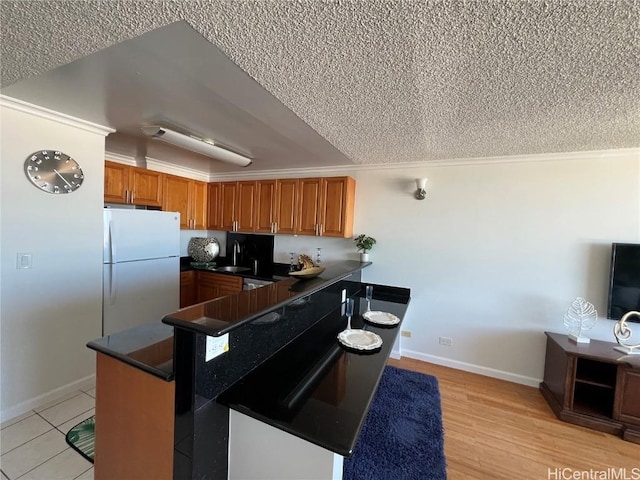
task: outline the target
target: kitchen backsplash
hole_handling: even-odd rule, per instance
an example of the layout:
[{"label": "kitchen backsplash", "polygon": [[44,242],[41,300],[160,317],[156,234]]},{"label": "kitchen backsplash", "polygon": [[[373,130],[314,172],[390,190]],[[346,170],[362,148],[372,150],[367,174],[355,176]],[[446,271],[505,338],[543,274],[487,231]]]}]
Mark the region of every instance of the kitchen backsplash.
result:
[{"label": "kitchen backsplash", "polygon": [[[321,248],[321,257],[323,262],[331,262],[341,260],[357,260],[359,257],[352,239],[287,235],[274,235],[274,263],[289,263],[290,257],[289,252],[295,252],[296,259],[299,254],[303,253],[309,255],[316,262],[317,248]],[[186,230],[180,230],[181,239],[180,250],[182,256],[188,256],[187,249],[189,241],[192,237],[216,237],[220,245],[221,256],[226,254],[226,232],[220,231]]]}]

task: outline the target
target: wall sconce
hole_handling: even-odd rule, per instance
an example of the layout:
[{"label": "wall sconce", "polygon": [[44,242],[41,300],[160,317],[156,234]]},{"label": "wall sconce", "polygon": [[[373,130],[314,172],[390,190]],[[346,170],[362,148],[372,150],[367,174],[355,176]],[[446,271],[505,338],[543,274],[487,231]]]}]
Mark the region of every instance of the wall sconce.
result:
[{"label": "wall sconce", "polygon": [[426,185],[428,180],[427,178],[424,178],[420,179],[416,179],[417,190],[416,190],[415,194],[415,198],[419,200],[424,200],[426,197]]}]

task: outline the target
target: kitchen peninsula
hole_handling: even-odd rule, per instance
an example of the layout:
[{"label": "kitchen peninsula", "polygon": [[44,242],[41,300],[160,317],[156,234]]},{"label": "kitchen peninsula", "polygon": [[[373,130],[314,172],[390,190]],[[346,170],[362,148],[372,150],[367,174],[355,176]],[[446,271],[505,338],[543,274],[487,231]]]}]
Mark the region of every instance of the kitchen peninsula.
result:
[{"label": "kitchen peninsula", "polygon": [[[89,342],[89,347],[98,351],[95,479],[99,480],[118,476],[152,475],[156,478],[209,478],[213,479],[286,478],[342,478],[342,458],[351,454],[400,326],[388,328],[365,324],[359,313],[367,307],[360,271],[370,264],[347,261],[330,266],[320,277],[303,281],[289,278],[261,287],[188,307],[166,316],[161,322]],[[352,328],[363,328],[379,334],[384,344],[372,352],[358,352],[341,347],[335,336],[346,327],[343,298],[356,300]],[[390,312],[403,319],[409,300],[409,289],[375,285],[371,309]],[[160,411],[152,405],[127,402],[130,393],[140,389],[131,376],[146,377],[160,399]],[[128,433],[137,424],[151,426],[154,431],[137,436],[138,444],[130,444]],[[149,418],[165,416],[161,430]],[[119,379],[113,380],[114,367],[126,370]],[[124,421],[118,407],[129,410]],[[116,444],[117,429],[125,430]],[[174,399],[168,408],[166,399]],[[147,396],[145,401],[157,403]]]}]

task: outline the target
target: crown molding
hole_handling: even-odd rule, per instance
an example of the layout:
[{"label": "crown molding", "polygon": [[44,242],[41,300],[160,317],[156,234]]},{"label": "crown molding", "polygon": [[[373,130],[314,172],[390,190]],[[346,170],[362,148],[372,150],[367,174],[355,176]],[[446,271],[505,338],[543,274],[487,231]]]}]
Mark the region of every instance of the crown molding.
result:
[{"label": "crown molding", "polygon": [[118,163],[134,166],[138,166],[136,161],[135,158],[115,153],[111,152],[105,151],[105,160]]},{"label": "crown molding", "polygon": [[630,148],[610,150],[571,152],[563,152],[523,155],[467,158],[444,160],[428,160],[417,162],[411,162],[387,164],[358,164],[327,167],[269,170],[263,170],[223,173],[225,174],[210,174],[209,181],[216,181],[230,179],[278,178],[310,175],[315,176],[325,173],[338,174],[343,173],[345,174],[358,171],[374,171],[393,170],[413,168],[466,166],[521,163],[598,159],[611,159],[628,157],[635,154],[640,161],[640,147],[638,148]]},{"label": "crown molding", "polygon": [[20,100],[10,97],[4,95],[0,95],[0,106],[26,113],[69,126],[106,137],[109,134],[115,132],[115,129],[90,122],[74,117]]},{"label": "crown molding", "polygon": [[169,174],[190,178],[196,180],[208,182],[211,178],[210,173],[174,164],[149,157],[146,157],[146,164],[147,168],[153,170]]}]

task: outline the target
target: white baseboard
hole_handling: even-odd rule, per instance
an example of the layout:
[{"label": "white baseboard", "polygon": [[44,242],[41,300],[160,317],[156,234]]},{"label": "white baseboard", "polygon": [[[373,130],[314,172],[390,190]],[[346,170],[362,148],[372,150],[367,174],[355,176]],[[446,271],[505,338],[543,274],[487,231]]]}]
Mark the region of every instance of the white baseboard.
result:
[{"label": "white baseboard", "polygon": [[404,349],[402,349],[401,355],[414,359],[469,372],[533,387],[538,388],[543,379],[529,377],[513,373],[476,365],[468,363],[437,356]]},{"label": "white baseboard", "polygon": [[396,359],[400,360],[402,356],[400,350],[392,350],[390,354],[390,358]]},{"label": "white baseboard", "polygon": [[0,422],[4,422],[28,412],[53,401],[75,391],[91,388],[95,383],[95,373],[79,380],[75,381],[23,402],[3,410],[0,413]]}]

